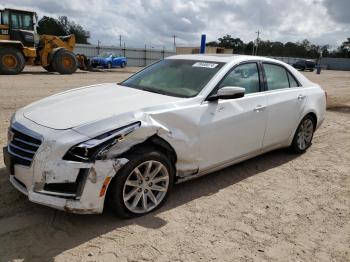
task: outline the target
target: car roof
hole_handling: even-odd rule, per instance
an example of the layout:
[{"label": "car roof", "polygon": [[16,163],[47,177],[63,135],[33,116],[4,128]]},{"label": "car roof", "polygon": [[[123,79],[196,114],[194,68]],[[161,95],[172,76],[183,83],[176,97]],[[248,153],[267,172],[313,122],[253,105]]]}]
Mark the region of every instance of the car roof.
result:
[{"label": "car roof", "polygon": [[299,72],[288,64],[278,60],[270,58],[259,56],[242,55],[230,54],[187,54],[185,55],[176,55],[165,58],[166,59],[174,59],[202,61],[215,62],[220,62],[225,63],[228,65],[236,64],[247,61],[257,61],[270,62],[275,64],[279,64],[283,66],[293,73],[293,75],[297,77],[300,83],[305,86],[312,84],[312,82]]},{"label": "car roof", "polygon": [[282,62],[278,60],[265,57],[257,56],[244,55],[230,54],[188,54],[184,55],[176,55],[165,58],[167,59],[171,59],[192,60],[196,60],[212,62],[220,62],[227,63],[235,61],[237,62],[255,60],[266,61],[278,63],[283,63]]}]

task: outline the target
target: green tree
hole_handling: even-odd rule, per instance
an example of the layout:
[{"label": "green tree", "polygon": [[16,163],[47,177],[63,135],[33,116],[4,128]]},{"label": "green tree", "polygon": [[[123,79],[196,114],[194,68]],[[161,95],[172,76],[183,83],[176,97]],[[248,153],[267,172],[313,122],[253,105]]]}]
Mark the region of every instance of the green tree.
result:
[{"label": "green tree", "polygon": [[66,34],[66,32],[65,30],[57,19],[50,17],[45,16],[41,18],[38,23],[37,30],[38,34],[43,35],[43,34],[52,35],[56,35],[61,36]]},{"label": "green tree", "polygon": [[85,44],[89,44],[88,40],[90,36],[89,32],[84,29],[81,25],[77,24],[74,22],[69,20],[66,16],[62,16],[57,19],[50,17],[44,16],[44,17],[40,19],[38,23],[37,30],[38,34],[42,35],[42,34],[62,36],[67,35],[74,34],[76,38],[76,42],[78,43]]},{"label": "green tree", "polygon": [[[313,44],[307,38],[299,42],[289,42],[285,43],[279,42],[273,42],[268,40],[264,40],[260,39],[258,47],[258,55],[267,56],[283,56],[288,57],[309,58],[318,59],[322,54],[322,57],[341,57],[350,58],[350,38],[347,38],[336,50],[330,51],[330,45],[324,45],[322,46]],[[233,48],[233,53],[238,54],[246,54],[251,55],[254,47],[254,42],[252,41],[245,43],[239,38],[234,38],[229,35],[225,35],[216,41],[208,42],[206,46],[215,46],[227,48]]]},{"label": "green tree", "polygon": [[330,54],[329,50],[330,46],[328,45],[324,45],[321,47],[321,51],[322,57],[328,57]]},{"label": "green tree", "polygon": [[347,41],[344,41],[338,49],[338,54],[342,57],[350,58],[350,38],[347,38]]}]

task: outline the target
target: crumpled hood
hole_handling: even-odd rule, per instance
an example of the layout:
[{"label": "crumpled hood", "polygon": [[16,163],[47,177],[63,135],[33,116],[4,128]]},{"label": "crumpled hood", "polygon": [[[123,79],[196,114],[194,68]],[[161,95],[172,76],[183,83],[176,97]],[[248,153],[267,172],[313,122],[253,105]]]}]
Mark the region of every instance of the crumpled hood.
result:
[{"label": "crumpled hood", "polygon": [[172,97],[121,86],[114,83],[107,84],[103,84],[75,89],[54,95],[29,105],[23,109],[23,115],[28,119],[40,125],[55,129],[67,129],[79,126],[122,114],[135,111],[145,110],[153,107],[157,107],[178,101],[184,98]]}]

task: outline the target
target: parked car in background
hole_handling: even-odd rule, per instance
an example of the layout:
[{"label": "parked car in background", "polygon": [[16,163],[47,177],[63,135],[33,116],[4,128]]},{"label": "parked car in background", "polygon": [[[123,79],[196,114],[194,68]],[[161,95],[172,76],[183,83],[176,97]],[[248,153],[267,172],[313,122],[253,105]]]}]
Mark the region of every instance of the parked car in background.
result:
[{"label": "parked car in background", "polygon": [[90,58],[91,64],[94,68],[101,66],[105,68],[110,68],[119,67],[124,68],[127,64],[127,58],[120,55],[121,54],[107,53],[102,53],[102,54],[96,57]]},{"label": "parked car in background", "polygon": [[312,70],[313,72],[316,64],[314,61],[308,60],[298,60],[297,62],[293,64],[293,67],[302,71],[309,70],[312,72]]},{"label": "parked car in background", "polygon": [[[166,58],[147,67],[120,83],[106,83],[75,89],[51,96],[20,109],[11,118],[8,133],[8,143],[4,149],[4,161],[11,174],[10,180],[14,187],[26,195],[33,202],[76,213],[101,213],[106,203],[123,217],[140,216],[159,208],[166,199],[174,184],[207,174],[274,149],[288,147],[295,153],[304,153],[311,145],[314,132],[324,121],[326,105],[325,93],[320,86],[312,82],[288,64],[272,59],[253,56],[179,55]],[[193,183],[193,190],[198,190]]]}]

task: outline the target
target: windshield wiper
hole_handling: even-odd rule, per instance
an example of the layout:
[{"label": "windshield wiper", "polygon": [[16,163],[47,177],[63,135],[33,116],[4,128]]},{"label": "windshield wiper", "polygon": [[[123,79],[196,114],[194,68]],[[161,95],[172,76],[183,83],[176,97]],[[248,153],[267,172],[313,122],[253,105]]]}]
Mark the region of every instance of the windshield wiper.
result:
[{"label": "windshield wiper", "polygon": [[180,97],[184,98],[187,96],[184,96],[172,93],[172,92],[163,91],[163,90],[156,89],[145,87],[139,87],[139,89],[146,91],[147,91],[160,94],[169,96]]},{"label": "windshield wiper", "polygon": [[139,86],[137,85],[125,84],[124,82],[120,82],[122,83],[117,84],[123,86],[137,89],[149,92],[165,95],[170,96],[183,98],[187,98],[187,96],[186,96],[175,94],[174,93],[161,90],[152,88],[150,87]]}]

